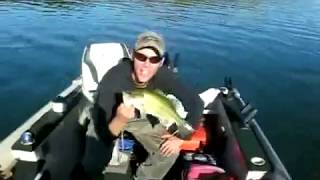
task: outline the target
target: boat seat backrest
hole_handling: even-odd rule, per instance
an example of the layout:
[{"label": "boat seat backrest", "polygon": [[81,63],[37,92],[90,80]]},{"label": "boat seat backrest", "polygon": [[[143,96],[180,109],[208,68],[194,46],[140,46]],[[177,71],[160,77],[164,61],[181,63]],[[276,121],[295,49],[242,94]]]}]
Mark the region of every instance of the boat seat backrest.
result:
[{"label": "boat seat backrest", "polygon": [[125,44],[117,43],[94,43],[96,44],[91,44],[86,47],[83,54],[82,61],[82,82],[83,80],[82,89],[83,93],[92,103],[94,100],[94,96],[96,93],[97,88],[99,83],[108,70],[119,63],[123,58],[129,58],[130,56],[128,49]]}]

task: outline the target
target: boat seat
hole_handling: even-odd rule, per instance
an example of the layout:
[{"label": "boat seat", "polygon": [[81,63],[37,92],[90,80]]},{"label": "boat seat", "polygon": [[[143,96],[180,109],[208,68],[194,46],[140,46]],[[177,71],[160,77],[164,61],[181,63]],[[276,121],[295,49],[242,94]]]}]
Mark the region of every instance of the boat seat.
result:
[{"label": "boat seat", "polygon": [[88,45],[85,49],[83,53],[81,66],[82,76],[82,92],[87,98],[90,102],[94,102],[94,97],[99,83],[108,70],[119,63],[123,58],[130,58],[129,50],[125,44],[119,43],[96,43]]}]

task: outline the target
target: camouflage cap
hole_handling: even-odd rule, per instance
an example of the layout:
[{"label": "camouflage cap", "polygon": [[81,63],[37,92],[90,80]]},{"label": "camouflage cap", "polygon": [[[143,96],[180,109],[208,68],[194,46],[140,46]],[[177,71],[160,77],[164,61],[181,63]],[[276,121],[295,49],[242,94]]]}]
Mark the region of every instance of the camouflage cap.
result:
[{"label": "camouflage cap", "polygon": [[146,31],[148,32],[144,32],[138,35],[135,45],[135,49],[137,50],[149,47],[151,47],[157,50],[160,56],[163,56],[165,51],[165,44],[163,39],[160,35],[156,33],[151,31]]}]

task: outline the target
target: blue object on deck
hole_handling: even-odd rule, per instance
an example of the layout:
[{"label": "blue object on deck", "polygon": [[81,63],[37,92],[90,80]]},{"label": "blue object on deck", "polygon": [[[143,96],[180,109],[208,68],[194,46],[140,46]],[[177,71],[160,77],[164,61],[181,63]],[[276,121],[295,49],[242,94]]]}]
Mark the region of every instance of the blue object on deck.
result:
[{"label": "blue object on deck", "polygon": [[133,151],[133,147],[135,143],[134,140],[129,139],[125,139],[125,138],[123,139],[119,139],[119,144],[118,144],[120,152],[121,151],[131,152]]},{"label": "blue object on deck", "polygon": [[32,145],[35,141],[34,137],[32,133],[28,131],[27,131],[23,133],[22,134],[20,138],[20,143],[23,145]]}]

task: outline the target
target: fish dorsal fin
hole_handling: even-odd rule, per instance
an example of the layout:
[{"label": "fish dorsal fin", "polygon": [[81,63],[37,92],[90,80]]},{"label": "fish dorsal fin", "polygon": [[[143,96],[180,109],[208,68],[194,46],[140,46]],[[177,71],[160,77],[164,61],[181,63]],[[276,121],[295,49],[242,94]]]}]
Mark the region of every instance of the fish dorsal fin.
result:
[{"label": "fish dorsal fin", "polygon": [[154,92],[161,96],[169,100],[171,106],[175,109],[176,113],[178,114],[181,119],[185,119],[188,113],[189,112],[186,112],[182,103],[178,98],[177,100],[177,97],[172,94],[166,94],[162,91],[159,89],[155,89]]},{"label": "fish dorsal fin", "polygon": [[170,102],[170,106],[176,110],[177,110],[176,102],[175,102],[173,98],[170,97],[170,93],[169,96],[159,89],[154,89],[154,92],[160,96],[166,99]]},{"label": "fish dorsal fin", "polygon": [[171,105],[174,109],[177,109],[177,102],[175,101],[179,101],[174,95],[170,94],[166,94],[162,91],[159,89],[155,89],[154,92],[156,92],[156,93],[164,98],[168,99]]}]

